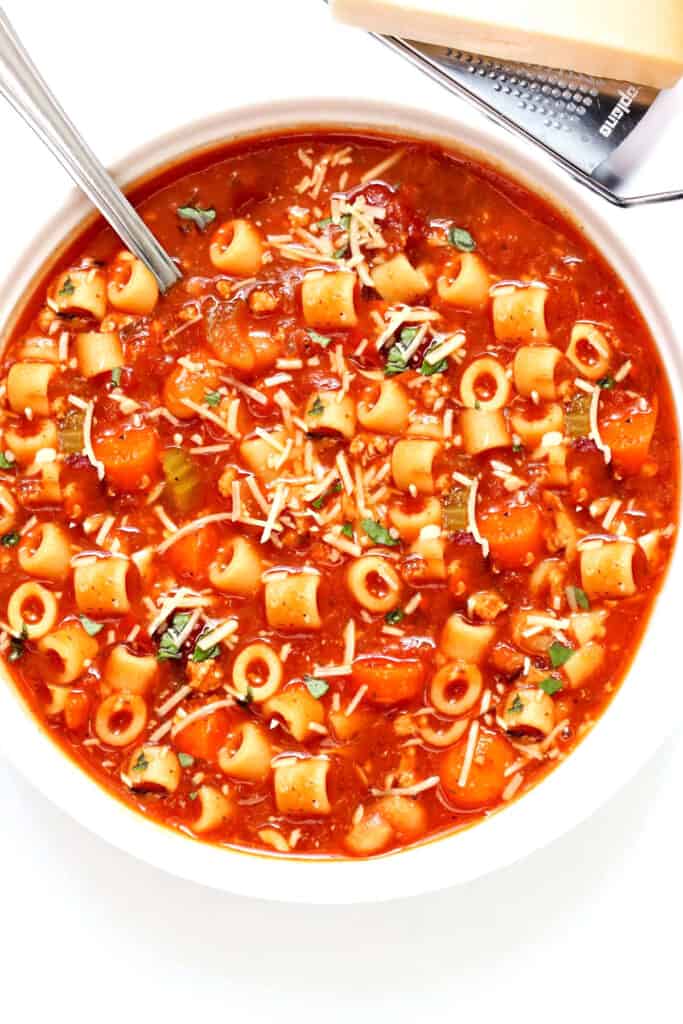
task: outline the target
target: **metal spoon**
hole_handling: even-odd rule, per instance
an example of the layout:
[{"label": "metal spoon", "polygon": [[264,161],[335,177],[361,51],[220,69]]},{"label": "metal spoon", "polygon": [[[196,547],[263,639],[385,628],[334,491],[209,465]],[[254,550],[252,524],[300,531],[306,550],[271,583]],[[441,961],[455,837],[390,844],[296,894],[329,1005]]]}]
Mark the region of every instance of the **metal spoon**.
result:
[{"label": "metal spoon", "polygon": [[139,257],[154,275],[163,293],[182,277],[179,270],[104,168],[60,106],[28,56],[4,11],[0,6],[0,93],[30,126],[99,210],[129,250]]}]

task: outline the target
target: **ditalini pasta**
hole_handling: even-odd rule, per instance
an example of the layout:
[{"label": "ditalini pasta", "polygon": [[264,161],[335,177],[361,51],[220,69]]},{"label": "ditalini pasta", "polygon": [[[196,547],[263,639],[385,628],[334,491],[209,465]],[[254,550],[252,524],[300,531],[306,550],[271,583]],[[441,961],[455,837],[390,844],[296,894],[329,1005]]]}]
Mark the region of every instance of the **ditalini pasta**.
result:
[{"label": "ditalini pasta", "polygon": [[523,794],[569,753],[602,712],[629,665],[666,568],[676,529],[679,448],[670,396],[653,338],[617,277],[571,222],[500,174],[430,145],[377,136],[304,134],[264,139],[205,154],[151,182],[137,198],[147,221],[183,270],[183,280],[163,297],[147,269],[106,231],[84,237],[46,274],[11,331],[0,369],[0,653],[33,711],[63,748],[115,795],[155,821],[209,841],[290,855],[363,857],[383,853],[466,825]]}]

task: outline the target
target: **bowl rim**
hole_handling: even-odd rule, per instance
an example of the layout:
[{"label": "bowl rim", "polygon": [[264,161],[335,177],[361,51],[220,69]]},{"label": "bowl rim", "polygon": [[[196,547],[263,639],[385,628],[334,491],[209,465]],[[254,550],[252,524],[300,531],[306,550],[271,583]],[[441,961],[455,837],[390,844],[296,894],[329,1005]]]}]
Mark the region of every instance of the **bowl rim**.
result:
[{"label": "bowl rim", "polygon": [[[280,901],[326,904],[369,902],[412,896],[466,882],[512,863],[548,844],[589,816],[639,770],[673,731],[683,715],[683,694],[669,684],[667,718],[652,711],[638,715],[633,705],[638,679],[673,640],[665,623],[683,595],[683,555],[678,539],[654,612],[626,678],[606,712],[569,758],[520,800],[470,828],[401,851],[366,860],[327,860],[301,859],[214,846],[154,823],[118,800],[69,758],[38,724],[3,666],[0,670],[0,747],[14,766],[49,800],[92,832],[139,859],[185,879],[239,895]],[[295,98],[243,106],[198,119],[151,140],[116,163],[113,173],[117,181],[133,184],[169,164],[228,140],[299,130],[378,131],[416,137],[449,147],[496,168],[548,199],[588,237],[620,275],[657,340],[673,396],[680,431],[683,402],[683,356],[676,345],[674,330],[652,284],[593,199],[534,148],[483,123],[473,126],[461,120],[405,105],[342,96],[319,99]],[[14,262],[18,272],[9,275],[0,290],[1,308],[11,310],[0,334],[0,348],[13,322],[18,302],[45,265],[54,259],[92,211],[86,199],[75,191]]]}]

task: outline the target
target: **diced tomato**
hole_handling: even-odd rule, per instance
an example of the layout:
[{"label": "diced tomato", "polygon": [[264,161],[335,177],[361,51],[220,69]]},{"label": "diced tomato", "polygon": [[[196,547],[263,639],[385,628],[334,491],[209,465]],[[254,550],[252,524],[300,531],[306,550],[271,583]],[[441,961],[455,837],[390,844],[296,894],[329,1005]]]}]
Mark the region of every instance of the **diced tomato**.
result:
[{"label": "diced tomato", "polygon": [[470,533],[462,531],[455,536],[446,553],[448,584],[449,591],[453,597],[464,602],[470,594],[486,585],[486,565],[481,546],[476,542]]},{"label": "diced tomato", "polygon": [[215,367],[208,365],[208,358],[206,353],[199,351],[192,351],[187,355],[188,360],[202,368],[197,370],[191,370],[182,365],[178,365],[173,369],[164,382],[163,389],[163,402],[170,412],[179,419],[191,419],[197,414],[184,403],[187,399],[197,405],[203,405],[207,392],[215,391],[219,384],[219,374]]},{"label": "diced tomato", "polygon": [[657,416],[657,402],[650,402],[646,399],[622,392],[605,392],[601,398],[599,422],[600,433],[604,443],[610,447],[614,466],[626,474],[630,475],[638,473],[646,460],[655,428]]},{"label": "diced tomato", "polygon": [[213,762],[217,759],[218,752],[224,744],[230,727],[230,718],[225,708],[220,708],[192,722],[178,733],[174,742],[176,749],[197,759]]},{"label": "diced tomato", "polygon": [[504,772],[515,761],[515,751],[507,740],[498,734],[482,731],[477,740],[465,784],[460,787],[459,782],[463,767],[467,749],[467,738],[465,737],[443,755],[439,771],[442,786],[450,803],[457,807],[469,810],[483,809],[498,801],[508,781]]},{"label": "diced tomato", "polygon": [[482,535],[489,543],[491,559],[502,569],[514,570],[529,567],[541,553],[543,544],[542,525],[542,516],[537,506],[533,504],[519,505],[510,504],[505,507],[479,513],[478,518],[479,529]]},{"label": "diced tomato", "polygon": [[174,570],[181,576],[188,578],[195,584],[204,583],[207,577],[210,563],[215,558],[217,545],[217,534],[213,524],[209,524],[183,537],[170,547],[166,556]]},{"label": "diced tomato", "polygon": [[383,656],[369,656],[357,659],[354,663],[352,669],[353,682],[358,686],[368,686],[366,698],[377,705],[390,705],[415,698],[421,693],[424,682],[424,667],[418,660],[396,659]]},{"label": "diced tomato", "polygon": [[97,459],[104,464],[107,482],[117,489],[124,491],[132,491],[147,487],[157,473],[159,462],[159,441],[155,429],[146,426],[138,427],[123,426],[116,433],[103,435],[93,440],[93,448]]}]

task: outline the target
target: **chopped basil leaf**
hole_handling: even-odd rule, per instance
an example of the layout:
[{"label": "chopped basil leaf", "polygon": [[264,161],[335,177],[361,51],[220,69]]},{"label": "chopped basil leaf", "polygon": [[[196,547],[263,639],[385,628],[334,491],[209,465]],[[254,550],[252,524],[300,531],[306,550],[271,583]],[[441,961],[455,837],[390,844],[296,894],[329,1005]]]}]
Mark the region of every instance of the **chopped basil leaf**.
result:
[{"label": "chopped basil leaf", "polygon": [[334,251],[332,255],[334,259],[339,259],[343,258],[347,250],[347,245],[341,247]]},{"label": "chopped basil leaf", "polygon": [[549,647],[549,654],[552,667],[557,668],[563,666],[574,653],[573,649],[555,640]]},{"label": "chopped basil leaf", "polygon": [[341,534],[345,536],[350,539],[353,539],[354,535],[354,532],[352,524],[346,521],[341,528]]},{"label": "chopped basil leaf", "polygon": [[332,485],[316,499],[311,502],[311,507],[316,510],[320,510],[333,495],[340,492],[342,489],[342,485],[340,481],[337,481]]},{"label": "chopped basil leaf", "polygon": [[384,370],[385,375],[388,376],[401,373],[407,369],[407,363],[405,357],[405,353],[400,343],[395,343],[389,350],[387,354],[387,359]]},{"label": "chopped basil leaf", "polygon": [[160,637],[159,646],[157,654],[157,660],[161,661],[170,660],[177,660],[181,658],[180,648],[178,644],[178,640],[183,630],[187,624],[190,618],[190,613],[175,613],[171,624]]},{"label": "chopped basil leaf", "polygon": [[610,375],[606,375],[598,380],[598,386],[602,389],[612,389],[615,385],[615,379]]},{"label": "chopped basil leaf", "polygon": [[473,252],[476,248],[476,243],[470,233],[465,229],[452,225],[448,231],[448,240],[451,245],[455,246],[458,250],[466,252]]},{"label": "chopped basil leaf", "polygon": [[121,383],[122,373],[122,367],[116,367],[111,370],[111,382],[115,387],[119,387]]},{"label": "chopped basil leaf", "polygon": [[415,327],[404,327],[400,333],[399,339],[402,345],[407,346],[414,340],[417,335],[419,329]]},{"label": "chopped basil leaf", "polygon": [[138,755],[135,761],[131,767],[131,771],[140,772],[145,771],[149,766],[149,761],[145,755],[144,749]]},{"label": "chopped basil leaf", "polygon": [[446,371],[448,367],[448,360],[444,358],[434,363],[430,363],[425,357],[418,371],[425,376],[429,376],[438,373],[442,373]]},{"label": "chopped basil leaf", "polygon": [[512,451],[517,454],[521,453],[523,450],[523,445],[520,443],[513,443],[512,447]]},{"label": "chopped basil leaf", "polygon": [[89,636],[93,637],[100,633],[104,627],[104,623],[99,623],[82,614],[79,617],[81,623],[84,629]]},{"label": "chopped basil leaf", "polygon": [[[215,659],[219,657],[221,653],[221,649],[220,644],[213,645],[208,648],[201,647],[197,641],[190,660],[195,663],[200,663],[209,660]],[[201,634],[198,639],[199,641],[201,638]]]},{"label": "chopped basil leaf", "polygon": [[216,216],[216,211],[212,208],[205,209],[194,205],[186,205],[177,209],[177,214],[181,219],[191,221],[196,224],[199,229],[203,231],[207,226],[215,220]]},{"label": "chopped basil leaf", "polygon": [[561,681],[551,676],[550,676],[539,682],[539,687],[547,694],[551,696],[553,695],[562,689],[562,685]]},{"label": "chopped basil leaf", "polygon": [[307,332],[312,341],[324,348],[328,347],[332,340],[331,338],[309,328]]},{"label": "chopped basil leaf", "polygon": [[584,610],[590,610],[590,602],[588,597],[584,590],[574,585],[573,590],[575,599],[578,606]]},{"label": "chopped basil leaf", "polygon": [[391,610],[385,614],[385,622],[391,625],[395,625],[401,622],[405,614],[402,608],[398,607]]},{"label": "chopped basil leaf", "polygon": [[210,391],[206,391],[204,397],[204,401],[208,406],[215,407],[219,405],[221,401],[222,397],[221,392],[214,390]]},{"label": "chopped basil leaf", "polygon": [[58,293],[59,296],[63,296],[67,297],[74,294],[75,290],[75,285],[74,285],[70,276],[67,276],[64,280],[63,284]]},{"label": "chopped basil leaf", "polygon": [[16,531],[12,531],[5,534],[0,537],[0,544],[5,547],[12,547],[18,545],[20,538],[20,534]]},{"label": "chopped basil leaf", "polygon": [[513,700],[508,709],[508,713],[518,714],[522,712],[525,706],[520,697],[519,694],[516,694]]},{"label": "chopped basil leaf", "polygon": [[15,463],[7,459],[7,457],[4,452],[0,452],[0,469],[11,470],[15,468]]},{"label": "chopped basil leaf", "polygon": [[397,546],[398,540],[392,536],[387,528],[371,519],[362,519],[361,526],[370,539],[375,543],[387,546]]},{"label": "chopped basil leaf", "polygon": [[340,227],[344,230],[348,231],[350,227],[351,218],[351,214],[347,213],[341,216],[339,222]]},{"label": "chopped basil leaf", "polygon": [[329,689],[329,684],[326,680],[315,677],[309,674],[304,674],[303,680],[309,692],[314,698],[318,699],[324,695]]},{"label": "chopped basil leaf", "polygon": [[192,791],[188,793],[188,799],[192,800],[193,801],[197,799],[198,794],[196,791]]},{"label": "chopped basil leaf", "polygon": [[325,407],[319,396],[316,396],[313,402],[309,408],[307,414],[310,416],[319,416],[323,414]]},{"label": "chopped basil leaf", "polygon": [[183,752],[178,753],[178,761],[182,767],[189,767],[193,765],[195,760],[193,756]]}]

